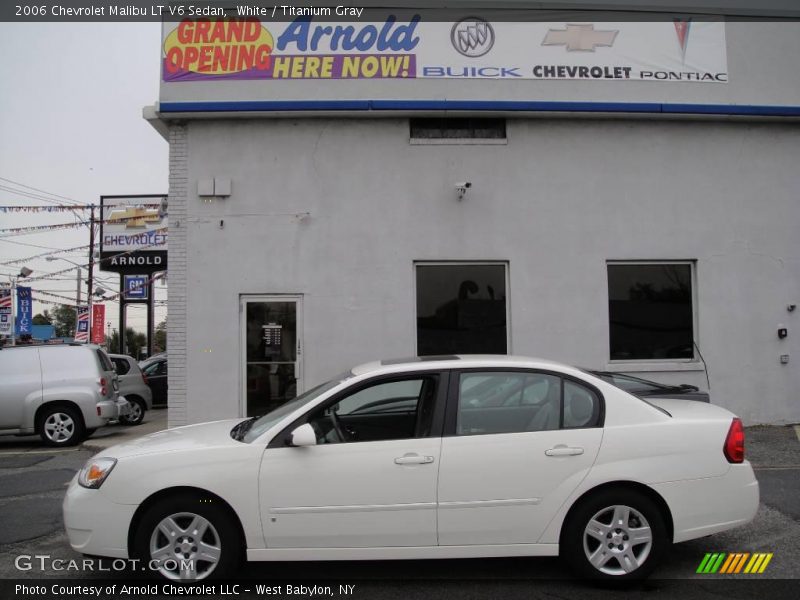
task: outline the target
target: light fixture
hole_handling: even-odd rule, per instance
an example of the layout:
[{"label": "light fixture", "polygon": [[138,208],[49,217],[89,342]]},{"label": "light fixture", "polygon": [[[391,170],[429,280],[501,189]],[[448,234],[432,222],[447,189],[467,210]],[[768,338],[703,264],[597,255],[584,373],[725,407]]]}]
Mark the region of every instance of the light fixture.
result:
[{"label": "light fixture", "polygon": [[18,276],[22,278],[26,278],[30,276],[33,272],[33,270],[29,268],[23,266],[20,270],[20,272]]}]

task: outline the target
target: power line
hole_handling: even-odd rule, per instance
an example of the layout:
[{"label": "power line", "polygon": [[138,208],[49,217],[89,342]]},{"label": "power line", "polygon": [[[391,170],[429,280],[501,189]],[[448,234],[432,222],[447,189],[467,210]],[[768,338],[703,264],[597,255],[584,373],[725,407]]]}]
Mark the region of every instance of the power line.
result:
[{"label": "power line", "polygon": [[11,240],[4,239],[0,236],[0,242],[10,243],[13,244],[30,247],[45,249],[56,250],[60,249],[56,247],[40,245],[22,242]]},{"label": "power line", "polygon": [[66,201],[72,204],[80,204],[79,202],[71,198],[50,192],[21,183],[4,177],[0,177],[0,180],[5,181],[24,188],[29,189],[58,198]]}]

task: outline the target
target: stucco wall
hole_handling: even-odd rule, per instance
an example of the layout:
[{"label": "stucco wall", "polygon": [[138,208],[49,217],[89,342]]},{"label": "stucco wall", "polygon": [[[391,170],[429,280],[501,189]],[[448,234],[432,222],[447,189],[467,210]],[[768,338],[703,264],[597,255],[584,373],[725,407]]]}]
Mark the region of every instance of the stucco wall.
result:
[{"label": "stucco wall", "polygon": [[[508,145],[410,145],[407,119],[333,120],[332,119],[196,121],[188,123],[188,164],[184,219],[177,216],[174,193],[182,193],[180,173],[171,178],[170,219],[175,228],[170,241],[170,425],[241,415],[240,294],[303,294],[305,389],[346,368],[369,359],[415,355],[414,260],[508,260],[511,351],[598,368],[608,367],[607,259],[697,259],[698,343],[708,364],[713,401],[740,414],[748,423],[800,421],[799,312],[788,313],[785,306],[800,299],[800,207],[799,136],[796,124],[559,120],[508,120]],[[641,374],[661,380],[706,385],[702,366],[660,362]],[[206,203],[197,196],[197,179],[228,176],[234,184],[231,198]],[[185,395],[180,385],[181,311],[185,309]],[[468,197],[459,202],[452,186],[463,179],[474,183]],[[775,334],[779,322],[789,326],[790,336],[780,342]],[[793,363],[779,365],[779,355],[791,354]],[[175,139],[172,144],[176,169],[181,167]],[[185,264],[174,257],[185,248]],[[310,212],[304,221],[293,215]]]}]

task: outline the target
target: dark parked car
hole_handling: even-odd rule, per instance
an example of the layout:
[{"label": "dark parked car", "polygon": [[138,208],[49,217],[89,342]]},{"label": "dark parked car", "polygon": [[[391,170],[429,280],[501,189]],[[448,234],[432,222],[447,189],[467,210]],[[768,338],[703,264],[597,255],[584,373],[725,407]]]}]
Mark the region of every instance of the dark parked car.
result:
[{"label": "dark parked car", "polygon": [[677,386],[664,384],[620,373],[612,372],[588,371],[596,376],[634,395],[642,397],[653,397],[672,398],[710,402],[709,393],[700,391],[695,385],[682,384]]},{"label": "dark parked car", "polygon": [[167,357],[155,357],[138,363],[152,392],[152,402],[154,406],[166,406],[167,402],[168,390],[167,373]]}]

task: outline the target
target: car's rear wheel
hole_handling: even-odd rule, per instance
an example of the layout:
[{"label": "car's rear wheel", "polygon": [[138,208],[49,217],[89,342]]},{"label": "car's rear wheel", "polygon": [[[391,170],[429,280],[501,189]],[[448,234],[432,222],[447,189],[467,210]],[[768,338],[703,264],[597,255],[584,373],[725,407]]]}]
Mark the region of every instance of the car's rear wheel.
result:
[{"label": "car's rear wheel", "polygon": [[134,538],[135,555],[145,564],[152,564],[163,577],[176,581],[192,581],[230,576],[239,566],[242,559],[242,542],[237,524],[227,510],[211,499],[190,495],[181,495],[162,500],[147,510],[140,522]]},{"label": "car's rear wheel", "polygon": [[609,489],[597,493],[582,501],[571,514],[565,526],[561,542],[561,554],[578,574],[587,578],[614,581],[639,580],[648,576],[657,565],[669,543],[664,518],[658,505],[645,495],[635,490],[621,489]]},{"label": "car's rear wheel", "polygon": [[46,408],[39,418],[38,432],[44,443],[50,446],[68,446],[80,443],[86,437],[83,420],[79,412],[73,408],[62,406],[56,406],[51,408]]},{"label": "car's rear wheel", "polygon": [[120,422],[125,425],[133,426],[141,424],[143,420],[146,411],[146,407],[144,401],[138,398],[128,398],[130,406],[130,413],[121,417],[120,418]]}]

